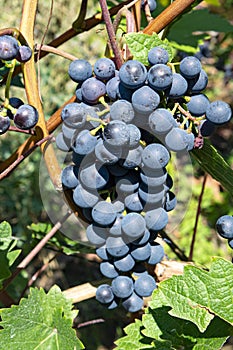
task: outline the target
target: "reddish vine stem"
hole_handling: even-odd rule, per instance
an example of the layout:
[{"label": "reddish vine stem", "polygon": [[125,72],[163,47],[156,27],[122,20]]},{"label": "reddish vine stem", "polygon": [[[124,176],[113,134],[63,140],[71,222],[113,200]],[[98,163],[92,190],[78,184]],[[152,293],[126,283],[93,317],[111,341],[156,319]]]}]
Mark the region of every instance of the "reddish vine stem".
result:
[{"label": "reddish vine stem", "polygon": [[65,216],[53,226],[53,227],[42,239],[18,265],[17,267],[9,279],[7,279],[4,283],[4,288],[0,293],[0,299],[1,297],[1,293],[5,291],[8,286],[15,278],[20,272],[22,270],[26,268],[27,266],[35,257],[47,243],[56,233],[70,216],[72,212],[67,212]]},{"label": "reddish vine stem", "polygon": [[47,263],[43,264],[43,265],[40,269],[36,271],[30,279],[25,287],[22,292],[20,296],[19,301],[21,300],[21,299],[24,295],[27,289],[32,286],[32,285],[37,279],[48,267],[51,262],[61,254],[60,252],[58,253],[56,253]]},{"label": "reddish vine stem", "polygon": [[121,69],[120,68],[123,63],[123,59],[117,43],[114,28],[111,19],[109,11],[107,5],[106,0],[100,0],[100,4],[104,21],[105,21],[106,27],[108,34],[111,46],[114,54],[115,60],[116,65],[117,69]]},{"label": "reddish vine stem", "polygon": [[201,212],[201,205],[204,193],[207,178],[207,174],[205,174],[203,178],[202,186],[198,201],[198,204],[196,213],[195,222],[194,226],[192,239],[190,247],[189,257],[188,260],[191,261],[193,260],[194,245],[195,243],[197,232],[197,228],[199,219]]},{"label": "reddish vine stem", "polygon": [[42,145],[45,142],[52,139],[54,137],[51,135],[49,135],[45,137],[37,142],[30,148],[24,153],[19,156],[21,157],[18,158],[11,164],[0,174],[0,180],[1,180],[9,175],[13,170],[14,169],[27,157],[38,147]]}]

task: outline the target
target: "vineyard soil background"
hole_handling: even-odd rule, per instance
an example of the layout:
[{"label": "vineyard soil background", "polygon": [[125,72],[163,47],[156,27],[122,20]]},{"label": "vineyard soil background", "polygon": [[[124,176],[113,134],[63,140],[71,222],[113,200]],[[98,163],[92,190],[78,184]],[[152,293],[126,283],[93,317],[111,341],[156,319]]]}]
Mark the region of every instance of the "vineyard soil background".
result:
[{"label": "vineyard soil background", "polygon": [[[111,284],[111,279],[104,277],[100,271],[101,258],[95,253],[95,246],[87,242],[86,235],[87,224],[77,217],[77,209],[68,194],[65,200],[61,189],[60,170],[69,164],[71,158],[58,150],[55,140],[62,129],[61,112],[64,104],[75,101],[76,82],[72,81],[68,73],[70,62],[76,58],[88,60],[93,67],[98,58],[109,57],[118,65],[116,54],[120,54],[120,59],[140,60],[144,65],[150,47],[164,45],[172,58],[171,62],[179,62],[186,56],[197,56],[208,76],[208,86],[204,93],[210,101],[221,100],[233,107],[233,1],[212,0],[208,1],[183,1],[183,14],[172,10],[172,18],[165,14],[166,26],[160,28],[162,21],[152,22],[171,6],[172,1],[158,0],[156,9],[150,13],[148,5],[141,7],[140,1],[128,1],[115,34],[118,49],[114,49],[107,19],[101,21],[101,10],[106,3],[114,21],[124,1],[98,2],[94,0],[72,2],[68,0],[41,1],[15,0],[14,5],[7,1],[0,0],[2,10],[0,35],[7,34],[14,35],[14,27],[22,31],[24,37],[36,56],[21,66],[17,63],[9,86],[9,65],[0,66],[0,86],[1,113],[8,97],[17,97],[37,108],[39,112],[39,124],[35,128],[36,138],[28,133],[12,128],[0,136],[1,157],[0,162],[0,317],[0,350],[8,350],[57,349],[119,350],[172,349],[210,349],[233,350],[232,279],[232,250],[224,239],[217,233],[215,225],[218,218],[223,215],[233,215],[233,120],[217,127],[210,137],[205,138],[204,151],[198,148],[186,154],[185,158],[173,155],[166,169],[173,180],[173,190],[178,200],[177,208],[170,212],[167,226],[160,231],[156,241],[164,247],[165,255],[162,262],[146,266],[159,287],[150,296],[144,298],[144,309],[131,314],[121,306],[112,310],[101,304],[95,298],[96,287],[104,283]],[[154,45],[141,41],[148,39],[126,36],[132,31],[153,37],[152,32],[157,31]],[[67,210],[67,198],[75,214]],[[173,2],[181,5],[182,1],[177,0]],[[114,103],[106,97],[105,102]]]}]

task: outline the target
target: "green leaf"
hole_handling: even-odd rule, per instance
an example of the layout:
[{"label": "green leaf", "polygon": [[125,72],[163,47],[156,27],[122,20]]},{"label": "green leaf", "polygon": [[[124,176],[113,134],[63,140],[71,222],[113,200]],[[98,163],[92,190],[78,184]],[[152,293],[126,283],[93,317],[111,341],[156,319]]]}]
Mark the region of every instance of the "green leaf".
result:
[{"label": "green leaf", "polygon": [[129,33],[125,35],[125,38],[129,49],[134,59],[139,61],[145,65],[149,65],[148,58],[148,53],[150,49],[156,46],[158,46],[162,47],[168,51],[170,61],[172,60],[174,56],[174,52],[172,48],[167,40],[161,40],[158,35],[154,33],[151,35],[146,34],[142,33]]},{"label": "green leaf", "polygon": [[215,6],[219,6],[217,7],[221,6],[221,2],[220,4],[219,0],[205,0],[205,2],[209,4]]},{"label": "green leaf", "polygon": [[11,272],[9,268],[11,266],[12,266],[15,261],[21,252],[21,250],[17,249],[13,250],[17,242],[16,239],[12,238],[12,232],[11,227],[9,223],[5,221],[4,221],[0,223],[0,275],[0,289],[2,288],[2,284],[5,280],[11,276]]},{"label": "green leaf", "polygon": [[201,332],[205,331],[211,320],[216,316],[233,325],[233,310],[232,306],[233,302],[233,293],[232,289],[233,273],[233,265],[232,263],[221,258],[214,258],[209,272],[193,266],[185,266],[183,275],[179,276],[175,276],[161,283],[158,289],[154,293],[152,301],[150,305],[151,308],[157,307],[157,300],[162,299],[163,305],[169,306],[173,309],[168,314],[188,320],[196,324]]},{"label": "green leaf", "polygon": [[9,309],[1,309],[0,312],[2,319],[0,326],[4,328],[0,332],[0,340],[1,348],[5,349],[9,348],[9,341],[11,350],[67,350],[75,350],[84,349],[83,343],[76,337],[76,332],[72,328],[72,320],[77,315],[77,311],[72,311],[72,303],[66,299],[58,287],[54,285],[47,294],[41,289],[31,288],[28,298],[21,299],[20,304]]},{"label": "green leaf", "polygon": [[205,32],[213,31],[229,33],[233,32],[233,26],[225,19],[217,14],[210,13],[207,9],[197,10],[187,13],[182,16],[169,27],[169,31],[166,38],[170,41],[185,45],[197,47],[199,38],[203,38],[203,34],[197,35],[193,35],[193,33],[198,32],[207,33]]},{"label": "green leaf", "polygon": [[151,343],[152,339],[148,339],[144,337],[141,333],[142,323],[141,321],[136,319],[135,322],[127,326],[124,330],[126,334],[126,336],[117,340],[115,343],[117,345],[116,350],[130,350],[135,349],[139,350],[144,349],[154,349],[154,347]]},{"label": "green leaf", "polygon": [[125,329],[126,336],[117,340],[117,350],[144,349],[178,350],[182,349],[189,350],[219,350],[225,342],[227,338],[233,334],[232,320],[233,316],[232,304],[233,300],[232,282],[233,274],[233,264],[221,258],[214,258],[209,272],[194,266],[185,266],[183,275],[173,277],[160,283],[157,289],[153,293],[151,302],[142,317],[142,321],[137,320]]},{"label": "green leaf", "polygon": [[204,145],[202,149],[194,149],[191,153],[198,162],[203,170],[209,174],[215,179],[233,196],[233,171],[229,165],[217,151],[210,143],[209,141],[205,139]]},{"label": "green leaf", "polygon": [[[48,241],[47,245],[48,245],[53,248],[57,249],[68,255],[82,252],[83,253],[90,253],[95,252],[93,248],[82,244],[69,238],[60,232],[58,232]],[[51,224],[43,223],[33,223],[27,228],[30,230],[36,233],[35,236],[36,239],[40,240],[51,230],[52,226]]]}]

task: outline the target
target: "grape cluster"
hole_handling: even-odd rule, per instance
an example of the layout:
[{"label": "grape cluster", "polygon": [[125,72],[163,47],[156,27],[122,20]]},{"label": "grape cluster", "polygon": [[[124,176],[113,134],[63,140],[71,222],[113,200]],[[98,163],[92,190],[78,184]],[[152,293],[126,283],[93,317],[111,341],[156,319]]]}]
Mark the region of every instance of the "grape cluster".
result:
[{"label": "grape cluster", "polygon": [[[11,97],[10,99],[6,98],[5,102],[0,107],[0,135],[5,133],[9,128],[11,124],[11,118],[13,121],[15,126],[20,129],[24,130],[28,130],[32,128],[37,124],[38,120],[38,113],[35,107],[28,104],[24,104],[22,100],[16,97]],[[32,55],[32,51],[28,46],[24,45],[19,45],[18,41],[13,37],[9,35],[2,35],[0,38],[0,60],[1,64],[9,66],[9,61],[16,60],[21,63],[25,63],[30,59]]]},{"label": "grape cluster", "polygon": [[233,216],[229,215],[223,215],[217,220],[216,225],[216,229],[219,235],[223,238],[228,240],[228,243],[231,249],[233,249]]},{"label": "grape cluster", "polygon": [[172,191],[173,181],[166,169],[171,157],[171,152],[187,152],[197,145],[203,131],[208,136],[209,127],[221,124],[231,120],[231,110],[229,105],[222,101],[210,102],[201,91],[205,89],[208,79],[198,59],[189,55],[180,62],[179,72],[174,71],[175,65],[169,63],[169,56],[167,51],[161,47],[154,47],[148,54],[149,68],[136,60],[129,60],[117,71],[114,62],[106,57],[97,60],[93,69],[88,61],[79,59],[72,61],[68,72],[72,80],[78,83],[76,91],[77,102],[67,104],[62,111],[62,131],[55,137],[58,149],[72,154],[72,162],[63,169],[61,179],[64,191],[70,204],[70,199],[87,223],[86,235],[89,242],[96,247],[96,253],[102,261],[100,265],[101,274],[112,280],[111,285],[105,284],[97,287],[96,298],[110,309],[115,307],[121,303],[126,310],[132,312],[140,310],[143,305],[143,297],[149,296],[156,287],[155,279],[146,270],[147,264],[156,265],[164,258],[164,247],[155,241],[160,231],[164,229],[168,222],[168,212],[176,207],[176,196]]}]

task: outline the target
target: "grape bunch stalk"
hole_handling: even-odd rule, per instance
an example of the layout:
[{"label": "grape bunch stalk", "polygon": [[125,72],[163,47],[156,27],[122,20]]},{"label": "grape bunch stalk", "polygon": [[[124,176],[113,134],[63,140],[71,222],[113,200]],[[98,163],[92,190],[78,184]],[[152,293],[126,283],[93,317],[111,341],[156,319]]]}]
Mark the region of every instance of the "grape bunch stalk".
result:
[{"label": "grape bunch stalk", "polygon": [[32,51],[29,46],[25,45],[20,45],[16,38],[12,36],[8,35],[2,35],[0,38],[0,61],[2,66],[9,68],[8,77],[6,85],[5,99],[4,103],[0,107],[0,135],[7,132],[11,125],[11,121],[12,119],[15,127],[21,130],[29,130],[33,128],[37,123],[39,118],[37,109],[33,106],[29,104],[25,104],[22,100],[16,97],[9,97],[9,90],[13,71],[17,63],[21,64],[26,63],[30,59],[32,55]]},{"label": "grape bunch stalk", "polygon": [[168,213],[176,207],[177,199],[172,190],[173,182],[166,168],[171,158],[172,152],[189,152],[194,148],[202,146],[203,137],[209,136],[216,126],[226,123],[231,119],[231,107],[223,101],[210,102],[203,92],[207,85],[208,78],[199,60],[193,56],[185,57],[179,64],[170,62],[168,53],[163,47],[153,47],[148,54],[149,67],[134,59],[125,62],[118,71],[110,58],[101,58],[96,61],[93,68],[87,60],[77,59],[71,62],[68,72],[71,79],[78,84],[76,90],[76,101],[65,106],[61,112],[62,129],[56,138],[57,148],[72,155],[72,162],[64,167],[61,174],[63,190],[71,207],[77,210],[86,223],[86,236],[90,244],[96,247],[96,253],[101,260],[100,269],[102,275],[110,279],[111,283],[98,286],[95,298],[111,310],[121,304],[129,313],[141,310],[144,303],[143,298],[150,296],[157,286],[155,279],[148,271],[148,266],[158,264],[164,258],[164,247],[155,240],[168,223]]}]

